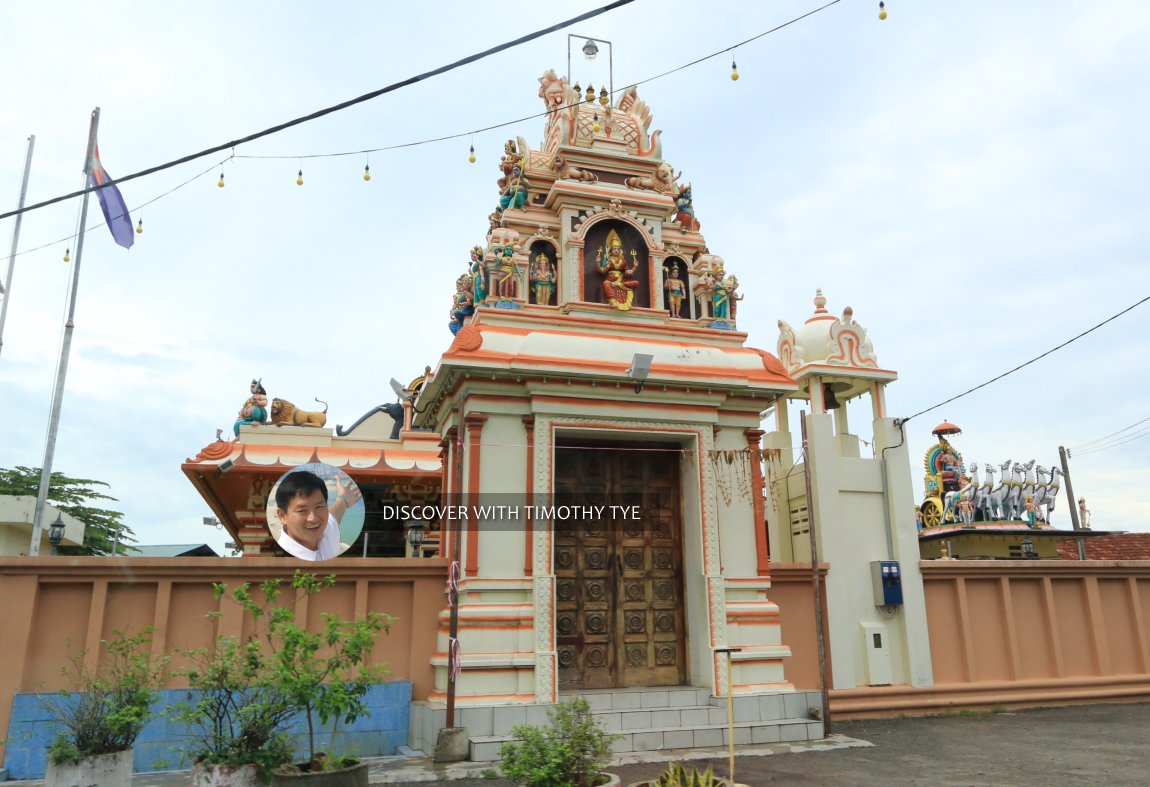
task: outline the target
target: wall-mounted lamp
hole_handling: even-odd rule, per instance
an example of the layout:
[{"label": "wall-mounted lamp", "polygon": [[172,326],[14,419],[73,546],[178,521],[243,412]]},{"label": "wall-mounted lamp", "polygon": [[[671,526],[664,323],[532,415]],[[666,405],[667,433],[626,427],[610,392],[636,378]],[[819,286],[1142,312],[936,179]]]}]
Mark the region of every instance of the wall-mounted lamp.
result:
[{"label": "wall-mounted lamp", "polygon": [[413,557],[421,557],[421,553],[420,549],[424,539],[424,527],[422,521],[413,520],[408,523],[407,540],[412,549]]},{"label": "wall-mounted lamp", "polygon": [[226,474],[233,469],[235,464],[233,460],[229,458],[220,463],[218,467],[218,472],[221,476]]},{"label": "wall-mounted lamp", "polygon": [[65,529],[65,525],[62,520],[62,514],[58,513],[56,520],[49,526],[49,530],[48,539],[51,545],[51,553],[53,556],[58,555],[58,548],[63,539]]},{"label": "wall-mounted lamp", "polygon": [[1022,555],[1024,559],[1034,559],[1037,557],[1035,547],[1028,537],[1023,539],[1021,546]]},{"label": "wall-mounted lamp", "polygon": [[653,358],[651,354],[636,353],[633,357],[631,367],[626,370],[627,376],[635,382],[635,394],[641,393],[649,374]]}]

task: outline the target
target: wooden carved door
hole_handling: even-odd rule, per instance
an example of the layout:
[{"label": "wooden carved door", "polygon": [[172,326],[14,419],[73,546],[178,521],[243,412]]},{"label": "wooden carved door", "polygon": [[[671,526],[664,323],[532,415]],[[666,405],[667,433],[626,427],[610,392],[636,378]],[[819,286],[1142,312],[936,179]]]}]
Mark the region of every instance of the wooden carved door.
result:
[{"label": "wooden carved door", "polygon": [[628,446],[631,450],[600,444],[581,447],[560,447],[556,451],[554,504],[571,507],[568,517],[554,519],[554,550],[556,581],[556,630],[560,690],[685,684],[686,680],[685,645],[678,451],[664,446]]}]

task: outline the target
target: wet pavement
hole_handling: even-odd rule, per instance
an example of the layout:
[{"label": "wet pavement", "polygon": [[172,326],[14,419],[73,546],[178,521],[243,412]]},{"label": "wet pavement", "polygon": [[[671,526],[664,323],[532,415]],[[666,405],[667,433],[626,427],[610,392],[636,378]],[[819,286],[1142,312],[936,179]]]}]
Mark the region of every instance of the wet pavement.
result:
[{"label": "wet pavement", "polygon": [[[1104,704],[1002,713],[962,713],[922,718],[840,722],[833,724],[834,734],[821,741],[736,747],[736,779],[751,787],[766,785],[1020,785],[1150,785],[1150,704]],[[421,757],[393,757],[371,760],[370,783],[404,787],[449,782],[455,787],[515,787],[512,781],[498,777],[494,763],[461,763],[441,767]],[[716,774],[726,776],[728,766],[725,748],[620,754],[608,770],[620,776],[624,786],[656,777],[672,761],[687,761],[701,769],[713,764]],[[131,787],[172,787],[189,784],[188,771],[136,775]],[[10,782],[25,787],[39,787],[40,781]]]}]

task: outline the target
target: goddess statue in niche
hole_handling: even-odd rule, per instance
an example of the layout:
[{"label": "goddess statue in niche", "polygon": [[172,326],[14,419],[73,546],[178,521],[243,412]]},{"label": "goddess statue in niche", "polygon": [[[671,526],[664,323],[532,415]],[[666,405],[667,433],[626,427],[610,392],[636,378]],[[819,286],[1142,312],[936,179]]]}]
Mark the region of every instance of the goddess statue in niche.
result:
[{"label": "goddess statue in niche", "polygon": [[629,266],[620,239],[615,230],[611,230],[607,237],[607,249],[605,255],[603,247],[599,248],[596,258],[599,273],[604,276],[603,291],[608,303],[618,310],[623,311],[630,309],[634,298],[634,289],[640,284],[632,278],[638,267],[637,252],[631,249],[631,260]]},{"label": "goddess statue in niche", "polygon": [[667,302],[671,318],[680,318],[681,305],[686,292],[686,286],[684,281],[679,276],[679,269],[677,265],[664,268],[668,271],[668,275],[664,282],[664,287],[668,295]]},{"label": "goddess statue in niche", "polygon": [[529,274],[530,284],[535,303],[539,305],[549,305],[557,277],[555,269],[547,254],[540,252],[531,263]]}]

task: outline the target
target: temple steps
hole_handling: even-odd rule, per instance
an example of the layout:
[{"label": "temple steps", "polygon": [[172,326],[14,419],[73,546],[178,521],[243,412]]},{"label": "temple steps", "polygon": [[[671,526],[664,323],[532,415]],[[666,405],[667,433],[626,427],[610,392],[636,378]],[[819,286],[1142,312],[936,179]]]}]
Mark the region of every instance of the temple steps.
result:
[{"label": "temple steps", "polygon": [[[588,700],[593,716],[607,731],[620,736],[612,746],[617,753],[721,746],[729,744],[726,697],[712,697],[707,689],[690,687],[648,688],[589,690],[560,695],[565,700],[578,696]],[[822,722],[810,718],[809,708],[822,705],[819,692],[799,692],[734,697],[734,735],[736,745],[815,740],[823,737]],[[481,721],[473,729],[464,716],[464,724],[474,731],[470,738],[470,759],[474,761],[498,761],[501,744],[512,739],[510,726],[501,724],[488,726]],[[524,723],[546,724],[546,705],[524,708]],[[465,709],[464,714],[487,709]]]}]

